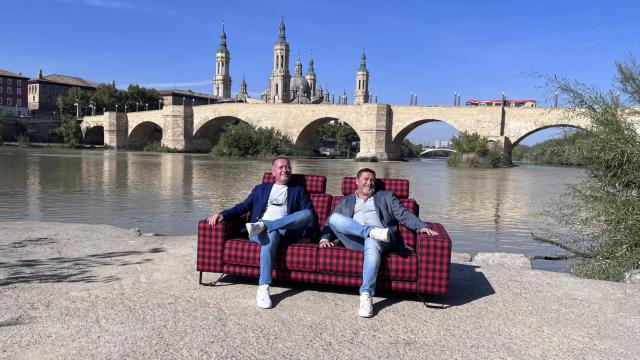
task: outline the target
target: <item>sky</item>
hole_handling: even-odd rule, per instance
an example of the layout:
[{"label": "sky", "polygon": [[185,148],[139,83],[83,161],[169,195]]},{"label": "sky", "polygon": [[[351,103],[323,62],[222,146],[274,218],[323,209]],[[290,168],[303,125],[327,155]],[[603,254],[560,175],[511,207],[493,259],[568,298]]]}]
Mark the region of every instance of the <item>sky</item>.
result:
[{"label": "sky", "polygon": [[[539,106],[550,106],[552,89],[547,89],[531,73],[554,74],[588,83],[604,90],[611,88],[615,72],[614,62],[625,58],[630,52],[640,56],[640,0],[584,1],[541,0],[532,2],[482,1],[282,1],[50,0],[1,0],[4,31],[0,32],[0,68],[34,77],[42,67],[44,74],[63,74],[108,83],[114,80],[120,89],[131,83],[162,89],[178,88],[210,93],[215,69],[215,52],[219,44],[221,28],[224,23],[231,60],[232,93],[237,93],[244,75],[250,96],[257,97],[267,87],[272,65],[273,47],[278,36],[278,27],[283,16],[291,52],[290,72],[300,54],[305,74],[311,54],[319,84],[337,95],[345,90],[351,104],[355,86],[355,75],[364,49],[370,74],[370,92],[378,95],[378,103],[408,104],[411,92],[418,93],[418,105],[452,105],[454,92],[460,93],[463,105],[466,99],[496,99],[505,91],[509,99],[537,99]],[[447,139],[457,131],[444,123],[430,123],[417,128],[408,137],[415,142],[428,143],[438,139]],[[555,134],[550,130],[531,135],[522,142],[529,145]]]}]

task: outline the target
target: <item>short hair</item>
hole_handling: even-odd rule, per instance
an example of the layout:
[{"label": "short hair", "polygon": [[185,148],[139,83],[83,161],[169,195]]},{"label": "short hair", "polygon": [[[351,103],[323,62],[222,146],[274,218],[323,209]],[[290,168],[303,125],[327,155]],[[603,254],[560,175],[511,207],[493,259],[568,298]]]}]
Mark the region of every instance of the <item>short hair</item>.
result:
[{"label": "short hair", "polygon": [[362,173],[369,172],[367,173],[372,173],[374,176],[375,178],[376,174],[375,171],[369,168],[362,168],[357,172],[357,176],[358,180],[360,178]]},{"label": "short hair", "polygon": [[289,158],[284,156],[279,156],[275,158],[274,159],[272,162],[272,166],[274,165],[276,161],[281,160],[286,160],[291,166],[291,162]]}]

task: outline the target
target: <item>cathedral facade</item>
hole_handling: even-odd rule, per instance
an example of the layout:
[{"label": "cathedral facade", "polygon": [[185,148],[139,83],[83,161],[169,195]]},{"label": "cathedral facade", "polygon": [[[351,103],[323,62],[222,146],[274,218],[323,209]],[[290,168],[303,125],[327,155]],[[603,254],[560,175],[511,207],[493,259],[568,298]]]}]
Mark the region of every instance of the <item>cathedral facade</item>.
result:
[{"label": "cathedral facade", "polygon": [[[294,67],[294,75],[290,74],[289,68],[290,56],[290,48],[286,38],[286,27],[282,19],[279,29],[279,36],[274,46],[273,57],[273,66],[267,89],[262,92],[260,99],[251,99],[247,93],[247,85],[243,77],[240,91],[236,98],[241,101],[253,102],[310,104],[332,103],[328,89],[322,89],[315,74],[313,57],[310,57],[306,74],[303,75],[302,63],[299,54]],[[223,26],[219,48],[216,53],[216,70],[213,83],[213,89],[214,95],[220,98],[231,98],[231,78],[229,74],[230,55],[226,42],[226,34]],[[363,50],[360,66],[356,74],[356,88],[354,96],[354,104],[361,104],[370,102],[370,95],[368,90],[369,80],[369,73],[366,67],[366,57]],[[339,99],[340,104],[346,104],[346,92]]]}]

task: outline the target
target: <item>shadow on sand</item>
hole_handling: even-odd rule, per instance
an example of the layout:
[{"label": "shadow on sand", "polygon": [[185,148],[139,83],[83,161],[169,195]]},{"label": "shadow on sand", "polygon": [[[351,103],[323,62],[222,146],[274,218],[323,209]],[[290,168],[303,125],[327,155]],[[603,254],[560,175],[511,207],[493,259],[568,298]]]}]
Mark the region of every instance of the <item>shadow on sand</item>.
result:
[{"label": "shadow on sand", "polygon": [[[460,306],[491,295],[495,294],[495,291],[483,273],[476,271],[477,266],[451,263],[450,289],[447,295],[442,296],[424,295],[425,305],[430,308],[441,308],[445,309],[452,306]],[[345,294],[357,294],[359,290],[349,287],[326,285],[319,285],[296,282],[282,281],[274,281],[274,285],[289,288],[282,292],[271,296],[274,307],[287,298],[307,290],[335,292]],[[414,293],[393,293],[386,291],[378,291],[375,296],[383,297],[383,300],[374,303],[374,312],[376,313],[387,307],[403,301],[423,301]],[[253,285],[257,284],[256,279],[226,274],[220,277],[217,282],[203,284],[209,286],[229,286],[237,283]]]},{"label": "shadow on sand", "polygon": [[[4,278],[0,278],[0,287],[15,284],[76,282],[91,283],[100,282],[104,283],[118,280],[119,278],[113,275],[101,276],[94,274],[92,269],[107,266],[126,266],[146,263],[153,260],[148,258],[133,261],[127,258],[134,256],[140,256],[165,252],[165,248],[157,247],[146,251],[128,251],[93,254],[81,257],[56,257],[44,259],[22,259],[12,262],[0,262],[0,271],[6,274]],[[34,244],[23,241],[10,244],[5,246],[18,247]]]}]

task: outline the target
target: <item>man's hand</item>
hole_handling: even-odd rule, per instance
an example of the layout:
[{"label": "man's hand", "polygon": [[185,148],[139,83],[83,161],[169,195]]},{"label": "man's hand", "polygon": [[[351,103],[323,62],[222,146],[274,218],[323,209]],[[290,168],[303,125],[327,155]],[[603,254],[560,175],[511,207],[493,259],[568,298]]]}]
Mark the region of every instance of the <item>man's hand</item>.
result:
[{"label": "man's hand", "polygon": [[321,240],[319,244],[319,247],[322,248],[332,247],[336,245],[332,242],[327,240]]},{"label": "man's hand", "polygon": [[221,221],[222,221],[224,217],[223,216],[222,214],[215,214],[207,219],[207,221],[209,224],[210,225],[215,225]]},{"label": "man's hand", "polygon": [[438,235],[438,232],[428,227],[425,227],[418,230],[418,233],[422,233],[433,236]]}]

